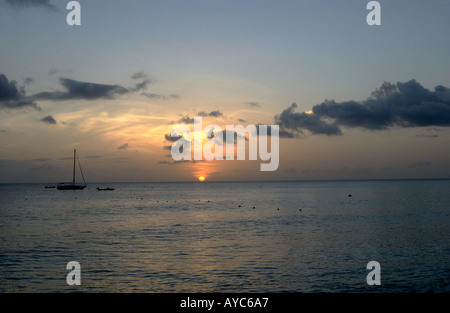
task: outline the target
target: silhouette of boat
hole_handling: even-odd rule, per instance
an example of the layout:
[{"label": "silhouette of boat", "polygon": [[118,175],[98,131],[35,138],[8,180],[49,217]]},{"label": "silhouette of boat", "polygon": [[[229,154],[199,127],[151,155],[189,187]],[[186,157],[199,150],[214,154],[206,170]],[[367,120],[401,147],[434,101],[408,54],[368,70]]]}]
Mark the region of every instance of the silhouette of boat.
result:
[{"label": "silhouette of boat", "polygon": [[[84,177],[79,160],[76,155],[76,149],[74,149],[74,153],[73,172],[73,177],[72,182],[63,182],[57,185],[57,189],[60,190],[81,190],[85,188],[87,186]],[[84,184],[76,184],[75,182],[76,164],[76,160],[77,158],[80,170],[83,180]]]},{"label": "silhouette of boat", "polygon": [[112,191],[115,189],[113,188],[108,188],[110,187],[106,188],[103,188],[97,187],[97,190],[100,191]]}]

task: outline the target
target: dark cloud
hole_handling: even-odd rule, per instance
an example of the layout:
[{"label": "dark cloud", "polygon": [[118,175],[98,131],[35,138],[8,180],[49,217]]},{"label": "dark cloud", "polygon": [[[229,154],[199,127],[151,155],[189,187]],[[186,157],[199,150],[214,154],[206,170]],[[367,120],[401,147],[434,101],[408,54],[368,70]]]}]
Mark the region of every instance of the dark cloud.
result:
[{"label": "dark cloud", "polygon": [[393,84],[385,82],[377,89],[371,95],[366,101],[351,101],[338,102],[331,100],[326,100],[320,104],[313,106],[311,114],[293,112],[296,107],[295,103],[274,118],[280,126],[280,136],[293,137],[303,133],[305,129],[313,134],[342,135],[341,127],[357,127],[372,130],[381,130],[395,127],[450,126],[450,89],[443,86],[436,86],[433,92],[425,88],[414,79],[404,83],[400,82]]},{"label": "dark cloud", "polygon": [[[141,72],[137,72],[130,77],[133,79],[144,79],[137,83],[132,87],[128,88],[118,85],[114,85],[95,83],[75,80],[61,77],[59,80],[60,84],[66,89],[63,91],[43,91],[30,96],[25,96],[25,87],[18,88],[16,81],[9,81],[5,74],[0,74],[0,107],[11,108],[32,107],[40,111],[40,108],[36,105],[36,101],[45,100],[53,101],[76,100],[114,99],[121,95],[130,94],[147,89],[148,85],[153,82],[147,75]],[[172,94],[168,96],[146,93],[141,93],[151,98],[175,99],[180,98],[176,95]],[[25,78],[24,83],[27,85],[33,82],[33,78]],[[48,72],[52,74],[60,71],[57,69],[53,69]]]},{"label": "dark cloud", "polygon": [[[137,80],[142,79],[143,81],[139,83],[137,83],[134,87],[130,89],[134,92],[142,90],[146,90],[149,84],[154,82],[153,80],[149,78],[147,74],[141,71],[137,72],[130,76],[132,79]],[[178,98],[178,96],[177,95],[173,95],[167,96],[154,93],[144,92],[140,94],[147,97],[147,98],[154,99],[161,99],[166,100],[170,98]]]},{"label": "dark cloud", "polygon": [[41,119],[42,122],[49,124],[57,124],[56,120],[50,115],[47,116]]},{"label": "dark cloud", "polygon": [[167,96],[165,95],[158,94],[154,93],[144,92],[140,94],[148,98],[153,99],[165,100],[172,99],[179,99],[179,96],[175,94],[171,94]]},{"label": "dark cloud", "polygon": [[138,72],[137,72],[131,75],[131,78],[134,79],[147,79],[148,77],[148,75],[141,71],[140,71]]},{"label": "dark cloud", "polygon": [[354,127],[359,127],[373,130],[386,129],[393,126],[404,127],[439,126],[450,126],[450,92],[448,88],[441,86],[437,86],[434,91],[430,91],[414,80],[403,83],[399,82],[395,85],[386,82],[378,89],[373,92],[371,97],[362,102],[350,101],[343,102],[327,101],[313,107],[312,112],[316,115],[322,118],[332,118],[339,126]]},{"label": "dark cloud", "polygon": [[209,116],[218,117],[223,116],[223,115],[220,111],[216,110],[217,111],[213,111],[209,113]]},{"label": "dark cloud", "polygon": [[314,114],[308,114],[304,112],[300,113],[294,112],[297,107],[296,103],[292,103],[290,107],[284,110],[283,110],[281,114],[275,116],[275,122],[279,125],[280,129],[280,137],[292,138],[304,133],[302,132],[303,128],[309,131],[313,134],[340,135],[342,134],[339,128],[336,123],[329,123],[323,120],[318,116]]},{"label": "dark cloud", "polygon": [[117,148],[119,150],[124,150],[128,148],[129,148],[129,147],[128,143],[126,143],[122,145]]},{"label": "dark cloud", "polygon": [[16,9],[18,9],[30,7],[40,7],[45,8],[50,10],[54,10],[56,11],[57,9],[55,5],[51,4],[49,0],[6,0],[5,2],[12,7]]},{"label": "dark cloud", "polygon": [[43,92],[33,95],[32,97],[37,100],[49,100],[58,101],[65,100],[84,99],[89,100],[102,99],[112,99],[118,95],[126,94],[131,91],[119,85],[110,85],[86,82],[78,81],[66,78],[60,78],[60,82],[67,90],[64,92],[59,91],[51,92]]},{"label": "dark cloud", "polygon": [[177,137],[172,137],[168,134],[165,134],[165,139],[166,141],[175,142],[182,137],[179,136]]},{"label": "dark cloud", "polygon": [[147,87],[151,82],[152,84],[152,80],[148,79],[146,79],[141,82],[136,84],[134,87],[130,88],[131,91],[136,92],[138,91],[147,89]]},{"label": "dark cloud", "polygon": [[207,113],[203,111],[198,113],[197,115],[203,117],[211,116],[214,117],[218,117],[223,116],[223,113],[219,112],[221,111],[215,110],[217,111],[213,111],[209,113]]},{"label": "dark cloud", "polygon": [[416,135],[415,137],[420,138],[437,138],[440,136],[436,134],[418,134],[420,135]]},{"label": "dark cloud", "polygon": [[17,82],[13,80],[9,81],[7,77],[3,74],[0,74],[0,108],[16,109],[29,107],[33,108],[37,110],[41,110],[33,100],[26,96],[25,88],[23,87],[18,88]]},{"label": "dark cloud", "polygon": [[190,118],[189,116],[185,116],[183,117],[179,120],[176,122],[173,121],[169,124],[176,124],[174,123],[183,124],[193,124],[194,122],[194,118]]},{"label": "dark cloud", "polygon": [[5,101],[0,101],[0,108],[5,108],[14,109],[25,108],[30,107],[36,110],[41,111],[41,109],[34,101],[27,99],[17,99],[19,100]]},{"label": "dark cloud", "polygon": [[149,79],[148,75],[143,72],[139,71],[141,72],[137,72],[132,75],[131,76],[132,79],[137,80],[142,79],[143,81],[136,84],[134,87],[133,87],[129,89],[133,91],[134,92],[142,90],[145,90],[149,84],[153,82],[151,79]]},{"label": "dark cloud", "polygon": [[15,81],[9,81],[7,77],[3,74],[0,74],[0,101],[18,100],[19,99],[26,95],[25,94],[24,88],[18,89],[17,86],[17,82]]},{"label": "dark cloud", "polygon": [[154,99],[163,99],[167,98],[165,96],[154,93],[147,93],[145,92],[140,94],[147,97],[147,98]]}]

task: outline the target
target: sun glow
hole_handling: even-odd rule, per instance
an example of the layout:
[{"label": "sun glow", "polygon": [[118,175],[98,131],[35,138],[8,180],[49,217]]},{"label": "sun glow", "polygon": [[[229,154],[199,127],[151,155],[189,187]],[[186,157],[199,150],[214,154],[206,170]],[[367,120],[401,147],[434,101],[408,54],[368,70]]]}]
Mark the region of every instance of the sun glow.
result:
[{"label": "sun glow", "polygon": [[205,179],[205,177],[203,176],[201,176],[198,178],[200,182],[203,182]]}]

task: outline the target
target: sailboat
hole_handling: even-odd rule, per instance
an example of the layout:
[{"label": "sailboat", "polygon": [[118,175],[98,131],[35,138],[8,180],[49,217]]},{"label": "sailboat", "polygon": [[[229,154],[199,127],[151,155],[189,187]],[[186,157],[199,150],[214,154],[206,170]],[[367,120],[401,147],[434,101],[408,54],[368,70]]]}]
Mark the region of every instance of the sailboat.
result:
[{"label": "sailboat", "polygon": [[57,189],[60,190],[81,190],[85,188],[87,186],[85,182],[84,177],[79,160],[78,161],[78,162],[83,180],[84,184],[77,184],[75,183],[76,163],[77,156],[76,155],[76,149],[74,149],[74,153],[73,170],[73,177],[72,182],[63,182],[57,185]]}]

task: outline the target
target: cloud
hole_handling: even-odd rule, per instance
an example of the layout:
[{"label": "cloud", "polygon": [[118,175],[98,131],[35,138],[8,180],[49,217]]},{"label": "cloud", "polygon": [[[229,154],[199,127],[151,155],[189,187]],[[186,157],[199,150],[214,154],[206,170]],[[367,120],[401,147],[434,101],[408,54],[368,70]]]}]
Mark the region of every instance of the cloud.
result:
[{"label": "cloud", "polygon": [[33,100],[26,96],[25,87],[17,88],[17,82],[13,80],[9,81],[7,77],[3,74],[0,74],[0,108],[16,109],[30,107],[35,109],[39,111],[41,110]]},{"label": "cloud", "polygon": [[136,84],[133,88],[130,88],[130,90],[134,92],[142,90],[145,90],[149,84],[153,82],[149,79],[146,79],[141,82]]},{"label": "cloud", "polygon": [[420,138],[437,138],[440,136],[436,134],[433,135],[421,134],[420,135],[416,135],[415,137]]},{"label": "cloud", "polygon": [[395,85],[384,82],[381,87],[373,92],[371,97],[362,102],[350,101],[343,102],[327,101],[313,107],[312,112],[316,115],[322,118],[331,118],[335,120],[338,125],[350,127],[359,127],[373,130],[386,129],[393,126],[406,127],[437,126],[450,126],[450,92],[448,88],[441,86],[437,86],[434,91],[430,91],[414,80],[403,83],[399,82]]},{"label": "cloud", "polygon": [[[149,84],[154,82],[153,80],[149,78],[147,74],[141,71],[140,71],[131,75],[131,79],[137,80],[142,79],[143,81],[139,83],[137,83],[134,87],[129,89],[134,92],[142,90],[146,90]],[[166,100],[171,98],[176,99],[180,98],[176,95],[172,94],[168,96],[159,94],[146,92],[142,92],[141,95],[148,97],[146,98],[155,99],[161,99]]]},{"label": "cloud", "polygon": [[7,77],[3,74],[0,74],[0,101],[16,100],[24,95],[24,90],[18,90],[16,81],[12,81],[10,82]]},{"label": "cloud", "polygon": [[131,78],[134,79],[147,79],[148,77],[148,75],[141,71],[140,71],[138,72],[137,72],[131,75]]},{"label": "cloud", "polygon": [[126,143],[122,145],[117,148],[119,150],[126,150],[128,147],[129,149],[129,147],[128,143]]},{"label": "cloud", "polygon": [[[59,80],[60,84],[67,90],[63,91],[42,92],[32,95],[30,98],[34,100],[47,100],[54,101],[75,100],[82,99],[86,100],[109,99],[114,99],[119,96],[132,93],[146,89],[148,84],[152,83],[152,80],[148,79],[146,73],[138,72],[131,76],[132,79],[145,79],[141,82],[137,82],[135,86],[128,88],[118,85],[113,85],[79,81],[62,77]],[[60,70],[52,69],[49,73],[55,73]]]},{"label": "cloud", "polygon": [[[62,77],[58,79],[60,83],[64,88],[64,91],[43,91],[30,96],[25,96],[25,86],[18,88],[16,81],[9,81],[5,74],[0,74],[0,108],[12,108],[31,107],[40,110],[35,101],[45,100],[50,101],[83,100],[114,99],[122,95],[130,94],[147,89],[148,85],[153,82],[147,75],[141,72],[137,72],[130,77],[135,80],[140,79],[144,79],[140,82],[138,82],[133,86],[128,88],[118,85],[114,85],[80,81]],[[148,93],[141,93],[149,98],[178,99],[177,95],[173,94],[166,96]],[[24,84],[28,85],[33,82],[33,78],[24,78]],[[49,74],[54,74],[61,71],[55,68],[50,70]]]},{"label": "cloud", "polygon": [[51,4],[49,0],[6,0],[5,2],[10,6],[16,9],[18,9],[30,7],[40,7],[51,10],[57,11],[57,9],[55,5]]},{"label": "cloud", "polygon": [[177,137],[172,137],[168,134],[165,134],[165,140],[171,142],[175,142],[182,137],[179,136]]},{"label": "cloud", "polygon": [[218,117],[223,116],[223,113],[219,112],[221,111],[215,110],[217,111],[213,111],[209,113],[207,113],[203,111],[198,113],[198,116],[205,117],[210,116],[214,117]]},{"label": "cloud", "polygon": [[175,94],[171,94],[167,96],[165,95],[158,94],[154,93],[144,92],[140,94],[148,98],[153,99],[167,100],[170,99],[179,99],[179,96]]},{"label": "cloud", "polygon": [[280,137],[283,130],[285,136],[295,137],[307,130],[313,134],[342,135],[341,127],[357,127],[370,130],[382,130],[394,127],[450,126],[450,89],[443,86],[436,86],[434,91],[430,91],[413,79],[404,83],[400,82],[393,84],[385,82],[364,101],[356,101],[352,100],[340,102],[328,100],[313,106],[311,114],[293,112],[296,107],[295,103],[274,118],[280,126]]},{"label": "cloud", "polygon": [[132,75],[131,76],[132,79],[137,80],[142,79],[143,81],[139,83],[137,83],[133,88],[129,88],[134,92],[141,90],[145,90],[147,87],[147,85],[153,82],[151,79],[149,79],[148,75],[141,71],[140,71],[138,72],[137,72]]},{"label": "cloud", "polygon": [[296,103],[292,103],[290,107],[284,110],[283,110],[281,114],[275,116],[275,122],[279,125],[280,129],[280,137],[291,138],[298,137],[299,134],[304,134],[302,130],[305,129],[309,131],[313,134],[340,135],[342,134],[339,128],[336,123],[329,123],[322,120],[319,116],[312,114],[308,114],[304,112],[300,113],[294,112],[297,107]]},{"label": "cloud", "polygon": [[47,116],[41,119],[42,122],[49,124],[57,124],[56,120],[50,115]]},{"label": "cloud", "polygon": [[65,100],[84,99],[88,100],[103,99],[112,99],[119,95],[126,94],[130,92],[129,90],[121,86],[117,85],[110,85],[86,82],[78,81],[66,78],[60,78],[60,82],[67,90],[64,92],[59,91],[51,92],[43,92],[33,95],[32,97],[37,100],[47,100],[58,101]]},{"label": "cloud", "polygon": [[183,124],[193,124],[194,122],[194,118],[190,118],[189,116],[185,116],[183,117],[176,122],[173,121],[169,124],[176,124],[174,123]]},{"label": "cloud", "polygon": [[209,113],[209,116],[218,117],[223,116],[223,115],[220,111],[216,110],[217,111],[213,111]]}]

